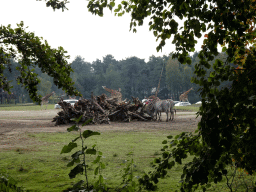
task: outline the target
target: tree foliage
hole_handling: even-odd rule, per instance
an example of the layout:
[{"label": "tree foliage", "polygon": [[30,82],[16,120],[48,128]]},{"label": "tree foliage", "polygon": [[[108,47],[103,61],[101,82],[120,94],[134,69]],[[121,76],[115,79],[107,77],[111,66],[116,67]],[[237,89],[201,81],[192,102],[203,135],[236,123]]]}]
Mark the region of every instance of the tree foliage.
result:
[{"label": "tree foliage", "polygon": [[68,64],[66,59],[70,57],[65,55],[66,51],[61,47],[57,49],[52,49],[48,44],[46,40],[43,44],[42,39],[34,35],[34,33],[26,32],[23,22],[19,23],[21,24],[17,24],[17,28],[11,28],[11,25],[5,26],[0,26],[0,87],[9,92],[12,87],[10,85],[10,81],[4,74],[4,70],[8,68],[11,73],[11,59],[17,60],[19,65],[15,68],[19,73],[16,79],[19,85],[21,83],[28,90],[30,98],[40,103],[41,101],[41,96],[37,94],[37,86],[40,81],[37,77],[37,73],[33,72],[35,67],[37,66],[43,71],[41,72],[46,72],[49,76],[53,77],[54,84],[63,89],[70,95],[76,95],[80,94],[74,89],[72,80],[70,77],[70,73],[72,69]]},{"label": "tree foliage", "polygon": [[[142,25],[145,18],[150,16],[149,28],[160,42],[157,47],[157,51],[161,50],[167,40],[173,36],[173,43],[176,47],[173,57],[183,64],[191,64],[191,59],[187,53],[195,51],[196,38],[205,38],[202,48],[198,55],[199,61],[194,67],[196,76],[191,81],[201,86],[202,106],[197,114],[202,116],[195,134],[187,133],[182,133],[163,149],[163,158],[155,160],[155,171],[144,176],[140,181],[148,189],[154,189],[160,178],[166,176],[166,169],[172,168],[175,163],[180,163],[190,154],[195,156],[191,162],[184,164],[181,180],[181,191],[190,191],[200,185],[204,188],[210,182],[219,183],[227,173],[227,166],[231,164],[232,160],[236,160],[236,166],[245,169],[250,174],[255,173],[256,146],[255,141],[256,137],[255,78],[256,59],[255,38],[255,30],[254,26],[256,14],[255,10],[256,6],[256,0],[235,0],[213,1],[162,0],[158,1],[148,0],[137,1],[132,0],[121,2],[114,10],[116,15],[121,16],[126,12],[131,14],[130,29],[136,32],[137,25]],[[115,1],[102,1],[90,0],[88,4],[88,11],[103,17],[103,9],[107,7],[111,10],[115,7]],[[217,50],[218,45],[222,46],[227,56],[226,61],[215,59],[214,64],[209,63],[219,54]],[[57,8],[65,8],[66,1],[50,0],[47,5]],[[230,81],[232,86],[219,89],[220,83],[224,81]],[[184,19],[184,26],[180,28],[176,18]],[[208,76],[207,71],[212,65],[212,70]],[[165,151],[168,147],[171,151]]]},{"label": "tree foliage", "polygon": [[[142,25],[145,18],[150,16],[149,28],[160,42],[157,48],[157,52],[165,45],[165,41],[173,36],[173,42],[176,46],[176,50],[173,55],[182,64],[191,64],[191,59],[187,53],[194,51],[197,42],[195,38],[201,38],[205,32],[202,49],[199,53],[199,61],[195,66],[195,76],[191,81],[201,86],[201,95],[203,99],[203,104],[198,114],[202,116],[201,121],[198,125],[198,129],[195,136],[181,135],[178,147],[173,149],[171,154],[175,157],[176,162],[181,163],[181,159],[186,158],[188,152],[196,156],[191,163],[185,164],[183,170],[181,190],[191,190],[194,186],[203,185],[212,179],[216,183],[222,180],[222,176],[227,173],[226,168],[234,159],[238,162],[238,166],[247,170],[249,174],[253,174],[256,168],[254,161],[256,152],[255,139],[255,117],[256,113],[255,104],[255,63],[256,59],[255,40],[255,27],[254,29],[256,1],[252,0],[201,1],[197,0],[193,1],[186,1],[166,0],[156,1],[148,0],[136,1],[133,0],[129,1],[122,1],[114,11],[118,16],[122,16],[126,12],[131,14],[131,18],[130,29],[136,32],[136,25]],[[112,10],[115,5],[114,1],[100,1],[91,0],[88,4],[89,11],[100,16],[103,16],[103,8],[107,7]],[[213,65],[213,71],[207,76],[205,76],[207,71],[211,66],[210,62],[218,55],[217,46],[222,46],[227,55],[226,62],[216,59]],[[166,168],[172,167],[167,165],[161,169],[156,169],[155,176],[154,174],[149,177],[144,177],[144,182],[149,181],[149,178],[156,184],[159,177],[163,176]],[[230,89],[226,88],[218,89],[221,81],[228,81],[232,82]],[[184,19],[184,26],[179,29],[179,24],[175,18]],[[164,161],[159,161],[158,168],[162,166]],[[241,68],[236,68],[228,63],[232,63]],[[206,99],[210,102],[206,103]]]},{"label": "tree foliage", "polygon": [[170,58],[167,63],[166,66],[166,70],[168,75],[165,77],[167,78],[166,81],[169,89],[173,91],[173,92],[177,92],[181,89],[180,88],[182,81],[182,74],[179,69],[179,63],[177,59],[175,60],[173,60]]}]

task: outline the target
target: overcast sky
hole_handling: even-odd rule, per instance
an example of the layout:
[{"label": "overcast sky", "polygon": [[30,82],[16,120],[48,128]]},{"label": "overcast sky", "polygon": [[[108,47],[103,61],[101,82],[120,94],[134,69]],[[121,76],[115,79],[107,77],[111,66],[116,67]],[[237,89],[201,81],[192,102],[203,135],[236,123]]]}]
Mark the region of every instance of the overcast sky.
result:
[{"label": "overcast sky", "polygon": [[[129,30],[131,16],[128,13],[121,17],[114,16],[114,13],[106,9],[103,17],[95,16],[88,12],[87,7],[88,1],[84,0],[71,0],[67,5],[68,10],[63,11],[57,10],[54,12],[52,8],[46,6],[45,1],[27,0],[1,0],[0,12],[1,24],[7,26],[9,23],[14,29],[16,27],[16,23],[24,22],[24,25],[29,27],[26,31],[34,32],[36,36],[43,37],[53,49],[61,46],[67,51],[70,56],[69,62],[72,62],[78,54],[83,57],[86,61],[91,62],[100,59],[108,54],[113,55],[115,59],[120,60],[133,56],[136,56],[147,61],[151,55],[159,56],[166,55],[175,50],[175,46],[171,44],[171,40],[166,41],[166,44],[162,51],[158,52],[156,51],[157,43],[152,31],[149,31],[148,23],[149,19],[145,20],[143,26],[137,27],[137,34]],[[197,52],[200,50],[201,44],[199,43],[196,48]]]}]

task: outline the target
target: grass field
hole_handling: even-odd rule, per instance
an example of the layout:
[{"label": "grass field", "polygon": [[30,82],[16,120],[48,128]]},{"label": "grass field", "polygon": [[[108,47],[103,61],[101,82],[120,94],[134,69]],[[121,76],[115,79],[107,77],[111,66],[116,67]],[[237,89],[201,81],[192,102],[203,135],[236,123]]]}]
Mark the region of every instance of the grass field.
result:
[{"label": "grass field", "polygon": [[[5,104],[1,105],[0,103],[0,110],[5,111],[22,111],[37,110],[41,110],[41,107],[40,105],[30,104],[16,104],[18,105],[12,104]],[[177,106],[175,107],[177,111],[191,111],[196,112],[200,109],[198,108],[202,105],[198,105],[194,104],[190,106]],[[47,110],[48,109],[54,109],[55,104],[48,104]],[[46,106],[44,105],[42,108],[44,111],[46,107]]]},{"label": "grass field", "polygon": [[[25,133],[18,135],[16,139],[21,141],[24,140],[29,141],[30,145],[24,146],[18,146],[0,149],[0,172],[6,173],[13,177],[18,183],[18,185],[30,190],[46,192],[59,192],[68,188],[81,179],[85,180],[85,176],[79,175],[74,179],[69,179],[68,173],[74,167],[66,167],[67,163],[71,160],[70,156],[80,148],[75,148],[70,154],[60,154],[62,147],[72,141],[79,134],[76,132],[66,133]],[[152,164],[153,159],[161,155],[162,142],[170,134],[174,136],[182,132],[180,131],[165,131],[161,130],[155,131],[150,130],[144,131],[128,130],[130,131],[106,131],[97,136],[93,136],[87,139],[85,144],[89,147],[96,143],[96,149],[103,153],[102,161],[106,164],[106,169],[102,170],[104,181],[113,191],[120,186],[124,169],[129,161],[134,160],[134,178],[137,182],[137,178],[142,176],[144,172],[153,171]],[[157,191],[161,192],[174,191],[179,189],[179,183],[183,165],[193,159],[190,157],[180,165],[176,164],[174,168],[168,172],[167,177],[159,180]],[[237,191],[245,191],[245,181],[249,186],[251,182],[255,182],[256,178],[247,175],[241,170],[237,176],[241,180],[235,179],[233,185],[233,189],[237,189]],[[91,164],[95,156],[86,155],[86,162],[89,166],[88,173],[90,183],[95,182],[94,173],[95,165]],[[230,191],[227,187],[225,177],[221,183],[217,185],[213,184],[209,191]],[[23,107],[23,110],[32,110],[30,107],[39,107],[33,110],[41,110],[39,105],[37,106],[15,106],[9,107],[10,111],[20,110],[19,107]],[[199,108],[193,105],[184,107],[177,107],[175,109],[193,111]],[[233,172],[233,170],[229,174],[230,176]],[[252,189],[247,190],[252,192]]]},{"label": "grass field", "polygon": [[[0,111],[24,111],[37,110],[41,110],[41,105],[36,105],[32,103],[30,104],[26,103],[24,104],[16,104],[18,105],[12,104],[3,104],[1,105],[0,103]],[[47,109],[54,109],[55,104],[48,104]],[[44,104],[42,108],[44,111],[46,107]]]},{"label": "grass field", "polygon": [[187,111],[196,112],[200,109],[198,108],[202,105],[195,104],[193,104],[189,106],[175,106],[175,109],[178,111]]},{"label": "grass field", "polygon": [[[68,174],[71,169],[66,167],[66,165],[71,159],[70,155],[79,149],[78,148],[69,154],[60,154],[62,147],[70,142],[78,133],[53,133],[49,134],[45,133],[33,134],[24,134],[23,139],[29,139],[36,143],[41,143],[44,145],[38,145],[20,148],[14,148],[6,149],[0,153],[0,162],[1,160],[0,171],[8,173],[10,175],[27,189],[42,191],[60,191],[66,189],[80,179],[85,179],[81,176],[72,180],[69,179]],[[162,132],[157,133],[153,132],[109,132],[96,136],[92,137],[87,140],[86,145],[89,147],[96,143],[97,149],[103,152],[104,158],[101,160],[106,164],[106,168],[103,172],[103,175],[108,186],[114,188],[121,184],[123,171],[127,162],[133,158],[135,166],[134,171],[134,176],[142,176],[144,171],[148,171],[151,170],[150,163],[154,158],[160,155],[161,142],[166,138],[167,134]],[[160,182],[160,191],[168,191],[170,188],[175,189],[179,180],[179,175],[181,172],[181,166],[177,165],[174,169],[175,171]],[[89,170],[88,174],[90,183],[94,181],[93,174],[94,168],[95,166],[90,163],[95,159],[95,156],[87,156],[86,161],[89,165]],[[173,184],[169,184],[172,180]],[[177,132],[172,134],[177,134]],[[133,155],[130,154],[131,151]]]},{"label": "grass field", "polygon": [[[80,148],[76,148],[69,154],[60,154],[62,147],[76,137],[77,133],[40,133],[34,134],[28,133],[23,135],[22,139],[29,139],[36,143],[41,143],[34,146],[5,149],[0,152],[0,172],[8,173],[21,185],[27,189],[37,191],[46,191],[59,192],[68,188],[81,179],[85,180],[84,176],[79,175],[74,179],[69,179],[68,174],[72,167],[66,167],[66,165],[71,159],[70,155]],[[106,168],[102,172],[107,186],[113,189],[120,186],[122,180],[123,170],[128,162],[133,158],[134,160],[134,180],[143,175],[143,173],[152,170],[151,163],[154,158],[160,156],[160,149],[162,146],[161,142],[165,139],[167,134],[162,132],[109,132],[96,136],[90,137],[85,144],[89,147],[96,143],[97,149],[104,153],[102,161],[106,164]],[[168,172],[167,177],[159,180],[158,191],[173,191],[177,189],[182,171],[182,165],[177,164],[172,170]],[[90,183],[95,181],[94,176],[94,170],[95,166],[91,163],[96,157],[88,155],[85,162],[89,165],[88,174]],[[221,185],[213,186],[210,191],[218,189],[221,191],[228,191],[224,179]],[[175,135],[179,132],[172,132],[171,135]],[[190,156],[184,163],[193,158]]]}]

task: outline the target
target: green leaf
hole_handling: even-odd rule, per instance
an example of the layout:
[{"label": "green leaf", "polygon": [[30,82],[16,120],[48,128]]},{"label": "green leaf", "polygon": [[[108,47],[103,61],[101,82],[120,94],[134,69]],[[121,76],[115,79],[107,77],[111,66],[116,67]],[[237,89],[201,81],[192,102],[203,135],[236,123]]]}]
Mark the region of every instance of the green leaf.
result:
[{"label": "green leaf", "polygon": [[162,154],[163,158],[167,158],[169,154],[168,152],[165,152]]},{"label": "green leaf", "polygon": [[84,171],[82,164],[78,164],[75,168],[70,171],[69,175],[70,179],[75,178],[77,174],[82,173],[83,173],[83,169]]},{"label": "green leaf", "polygon": [[78,125],[74,125],[68,128],[67,129],[68,132],[74,131],[78,131],[79,129],[80,128],[76,126]]},{"label": "green leaf", "polygon": [[168,164],[172,167],[175,165],[175,161],[172,161]]},{"label": "green leaf", "polygon": [[209,182],[206,186],[206,188],[210,188],[211,186],[211,184]]},{"label": "green leaf", "polygon": [[106,169],[104,168],[106,167],[104,163],[101,162],[100,164],[102,169]]},{"label": "green leaf", "polygon": [[81,119],[83,116],[82,114],[79,118],[75,118],[74,121],[78,123],[79,123]]},{"label": "green leaf", "polygon": [[80,136],[71,141],[73,142],[78,141],[76,140],[80,138]]},{"label": "green leaf", "polygon": [[223,47],[222,50],[222,52],[226,52],[226,47]]},{"label": "green leaf", "polygon": [[99,175],[99,179],[100,183],[103,183],[104,181],[103,176],[101,175]]},{"label": "green leaf", "polygon": [[74,165],[74,160],[73,160],[67,164],[67,167],[70,167]]},{"label": "green leaf", "polygon": [[100,133],[99,132],[95,132],[90,130],[85,130],[83,133],[83,137],[86,139],[87,138],[94,135],[100,135]]},{"label": "green leaf", "polygon": [[115,6],[115,2],[110,2],[110,6],[114,7]]},{"label": "green leaf", "polygon": [[119,12],[122,8],[121,4],[119,4],[117,9],[114,10],[114,12]]},{"label": "green leaf", "polygon": [[96,163],[100,162],[101,156],[97,156],[95,160],[94,159],[93,164],[97,164]]},{"label": "green leaf", "polygon": [[88,154],[96,155],[96,150],[94,149],[87,149],[85,153]]},{"label": "green leaf", "polygon": [[164,144],[168,143],[167,142],[167,140],[165,140],[161,143]]},{"label": "green leaf", "polygon": [[154,158],[154,163],[160,163],[161,162],[160,158],[156,158],[155,160]]},{"label": "green leaf", "polygon": [[94,169],[94,175],[97,175],[99,171],[99,167],[96,167],[95,171]]},{"label": "green leaf", "polygon": [[94,118],[90,119],[83,123],[82,126],[89,124],[93,119]]},{"label": "green leaf", "polygon": [[170,135],[166,137],[169,139],[172,139],[173,137],[174,136]]},{"label": "green leaf", "polygon": [[83,151],[79,150],[81,151],[78,151],[71,155],[73,156],[70,156],[74,159],[79,159],[79,156],[83,154]]},{"label": "green leaf", "polygon": [[84,182],[84,180],[80,180],[80,181],[75,184],[74,184],[73,188],[76,189],[77,188],[81,188],[81,186]]},{"label": "green leaf", "polygon": [[68,153],[73,149],[78,146],[76,145],[78,144],[71,142],[69,144],[64,146],[62,149],[61,153],[60,154],[64,153]]}]

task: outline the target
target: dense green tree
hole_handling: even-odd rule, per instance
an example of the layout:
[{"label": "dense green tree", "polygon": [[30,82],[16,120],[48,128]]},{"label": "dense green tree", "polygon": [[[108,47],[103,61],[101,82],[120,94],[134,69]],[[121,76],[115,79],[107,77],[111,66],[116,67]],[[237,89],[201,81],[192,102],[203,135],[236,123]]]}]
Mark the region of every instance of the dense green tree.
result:
[{"label": "dense green tree", "polygon": [[142,100],[143,99],[149,95],[148,93],[150,89],[151,90],[152,87],[150,83],[149,82],[149,78],[150,80],[148,73],[147,64],[144,64],[140,66],[140,69],[139,74],[140,74],[136,80],[135,82],[135,86],[136,86],[138,91],[136,95],[133,96],[137,97]]},{"label": "dense green tree", "polygon": [[[185,164],[183,168],[183,173],[181,177],[181,191],[190,191],[201,186],[205,190],[208,183],[212,182],[217,183],[221,181],[223,176],[227,176],[227,166],[231,164],[233,158],[236,162],[236,166],[246,169],[250,175],[256,170],[255,158],[256,160],[256,147],[255,143],[256,135],[255,119],[256,115],[255,100],[255,88],[256,54],[255,43],[256,38],[254,25],[256,16],[256,1],[252,0],[245,0],[203,1],[167,0],[157,1],[148,0],[136,1],[132,0],[130,1],[122,1],[114,11],[120,16],[127,12],[131,12],[131,23],[130,28],[136,31],[136,25],[142,25],[146,17],[151,16],[150,27],[157,39],[161,40],[157,48],[159,51],[165,44],[165,40],[170,38],[174,35],[173,42],[176,46],[176,50],[173,54],[173,58],[177,58],[181,64],[191,64],[191,59],[187,53],[195,51],[196,42],[195,37],[200,38],[208,29],[208,34],[205,35],[204,43],[201,50],[198,55],[200,60],[195,66],[195,76],[191,81],[201,86],[201,95],[203,103],[198,114],[202,117],[195,134],[187,133],[183,133],[176,138],[170,145],[166,145],[163,149],[163,157],[156,160],[155,170],[148,175],[146,175],[139,181],[148,189],[155,189],[154,184],[158,183],[158,178],[163,177],[167,174],[166,169],[171,168],[177,163],[181,164],[182,160],[186,158],[188,153],[195,156],[191,162]],[[102,1],[90,0],[88,4],[89,11],[103,17],[103,9],[107,7],[112,10],[115,5],[114,1]],[[213,71],[206,77],[206,69],[212,68],[210,62],[219,54],[217,50],[218,45],[223,46],[223,50],[228,56],[226,62],[216,59],[213,65]],[[65,10],[66,1],[49,0],[46,5]],[[232,82],[230,89],[226,88],[218,90],[220,82],[228,80]],[[179,24],[174,16],[184,19],[184,27],[178,31]],[[233,63],[240,66],[236,68],[229,63]],[[170,146],[171,152],[167,151]],[[167,144],[167,141],[162,142]]]},{"label": "dense green tree", "polygon": [[177,100],[179,99],[179,95],[181,91],[181,79],[182,81],[181,73],[179,69],[179,63],[177,59],[175,60],[171,58],[170,57],[166,65],[166,83],[171,94],[175,96],[173,96],[173,99]]},{"label": "dense green tree", "polygon": [[150,69],[148,63],[146,63],[146,65],[141,69],[140,74],[141,75],[140,78],[142,82],[141,81],[141,86],[140,88],[142,92],[142,98],[143,96],[142,100],[143,99],[146,97],[150,96],[151,88],[152,90],[152,85],[150,83],[151,76],[150,75]]},{"label": "dense green tree", "polygon": [[88,62],[85,61],[81,56],[77,56],[73,62],[72,61],[71,66],[74,71],[75,72],[70,74],[72,78],[75,83],[74,85],[78,91],[82,93],[83,97],[87,98],[90,97],[90,93],[93,89],[94,85],[94,83],[92,83],[92,75],[93,71],[92,64]]},{"label": "dense green tree", "polygon": [[80,75],[86,75],[91,73],[92,71],[92,67],[91,63],[84,61],[84,58],[80,57],[82,56],[77,56],[73,62],[72,62],[70,66],[71,66],[71,67],[74,71],[76,73]]},{"label": "dense green tree", "polygon": [[[254,25],[256,16],[255,7],[256,9],[256,0],[245,0],[241,1],[235,0],[215,1],[187,1],[183,0],[179,1],[174,0],[168,1],[153,1],[149,0],[135,1],[122,1],[114,11],[121,17],[125,12],[131,13],[131,22],[130,29],[136,30],[136,25],[142,25],[145,18],[151,15],[150,27],[157,39],[161,40],[157,48],[158,51],[165,45],[165,41],[174,35],[172,43],[176,44],[176,49],[173,55],[182,64],[191,64],[191,59],[187,53],[194,51],[197,42],[194,38],[201,38],[203,34],[208,30],[208,34],[206,34],[202,48],[198,55],[200,60],[195,66],[195,76],[191,81],[201,86],[200,90],[203,103],[198,114],[202,116],[196,135],[183,134],[172,144],[168,147],[178,146],[170,152],[164,151],[162,160],[157,160],[158,165],[155,171],[140,180],[148,189],[154,187],[153,183],[157,183],[159,177],[163,177],[166,173],[165,168],[170,168],[176,163],[181,163],[183,159],[187,157],[187,152],[196,156],[191,162],[184,165],[181,183],[181,191],[190,191],[194,188],[201,186],[205,189],[206,184],[212,181],[216,183],[220,182],[227,173],[227,166],[232,164],[232,158],[236,161],[238,166],[245,169],[251,175],[256,169],[256,165],[254,161],[256,158],[256,147],[255,143],[256,135],[255,119],[256,115],[255,100],[255,71],[256,66],[255,31]],[[105,1],[101,2],[92,0],[87,4],[90,12],[103,16],[103,8],[107,7],[111,9],[115,6],[114,1],[109,2]],[[227,55],[226,62],[216,59],[213,65],[213,70],[206,77],[207,69],[211,68],[210,62],[219,54],[217,50],[218,45],[222,46]],[[219,83],[228,80],[232,82],[230,89],[226,88],[218,90]],[[179,24],[174,16],[184,20],[184,26],[178,31]],[[229,63],[241,66],[237,69]],[[170,157],[174,157],[174,161],[169,163]]]},{"label": "dense green tree", "polygon": [[107,55],[104,57],[103,56],[103,60],[104,66],[105,66],[109,67],[110,65],[114,66],[114,67],[117,72],[121,72],[121,66],[119,62],[114,58],[115,57],[109,54]]},{"label": "dense green tree", "polygon": [[18,83],[24,85],[30,96],[34,101],[41,102],[40,95],[37,94],[37,86],[40,81],[37,77],[37,74],[33,72],[35,67],[37,66],[43,71],[41,72],[46,72],[49,76],[53,77],[54,84],[58,85],[58,87],[63,89],[71,95],[75,94],[76,96],[78,93],[73,86],[72,78],[71,80],[70,76],[71,68],[66,60],[70,56],[65,56],[66,52],[61,46],[57,49],[52,49],[48,44],[46,40],[43,44],[42,39],[34,35],[34,33],[26,32],[23,22],[19,23],[21,24],[17,24],[17,28],[12,28],[11,25],[5,26],[0,26],[0,87],[9,92],[12,87],[10,85],[10,80],[4,75],[4,71],[11,68],[11,59],[18,60],[19,66],[15,68],[20,74],[16,77]]},{"label": "dense green tree", "polygon": [[78,78],[78,82],[81,86],[79,87],[83,87],[81,89],[83,97],[86,98],[90,98],[91,96],[91,92],[93,92],[97,84],[97,82],[95,76],[96,75],[90,74],[88,75],[82,75]]},{"label": "dense green tree", "polygon": [[10,70],[4,70],[4,71],[3,75],[7,78],[10,83],[10,87],[11,86],[13,87],[11,91],[13,93],[16,95],[17,95],[17,97],[21,96],[21,91],[22,87],[18,86],[16,82],[16,78],[18,77],[18,71],[14,69],[17,67],[18,67],[18,63],[16,62],[12,59],[10,59]]},{"label": "dense green tree", "polygon": [[107,63],[102,62],[102,61],[98,59],[92,63],[92,66],[94,70],[94,73],[97,75],[106,73],[106,71],[108,67],[109,64],[111,64],[107,62]]},{"label": "dense green tree", "polygon": [[39,85],[38,86],[38,90],[39,94],[43,96],[47,94],[51,93],[51,89],[52,85],[50,81],[45,78],[43,79],[42,77],[38,77],[40,81]]},{"label": "dense green tree", "polygon": [[[156,88],[158,87],[159,79],[161,75],[161,71],[162,73],[162,78],[161,76],[160,89],[161,89],[165,87],[165,63],[168,61],[166,61],[161,57],[150,56],[149,61],[148,60],[147,64],[149,67],[150,72],[149,76],[150,76],[149,80],[151,85],[151,88],[156,87]],[[163,73],[162,71],[163,67],[164,69]]]},{"label": "dense green tree", "polygon": [[136,57],[129,57],[131,58],[126,58],[126,59],[121,61],[122,68],[122,72],[121,74],[123,78],[124,86],[123,98],[129,98],[129,100],[131,96],[133,96],[137,97],[140,91],[139,90],[139,85],[138,80],[140,76],[141,66],[144,65],[145,65],[145,61]]},{"label": "dense green tree", "polygon": [[105,76],[106,81],[106,85],[104,86],[109,87],[112,89],[118,90],[119,88],[123,89],[123,85],[121,73],[118,73],[115,68],[114,65],[110,64],[108,68],[107,69]]},{"label": "dense green tree", "polygon": [[192,86],[191,79],[193,75],[193,74],[192,70],[190,66],[185,66],[182,74],[183,86],[185,89],[186,90],[190,89]]}]

